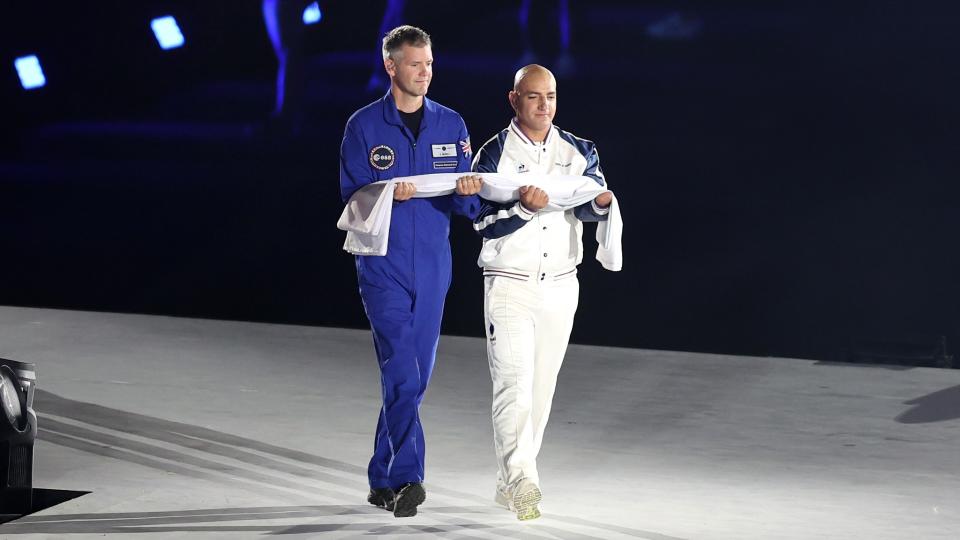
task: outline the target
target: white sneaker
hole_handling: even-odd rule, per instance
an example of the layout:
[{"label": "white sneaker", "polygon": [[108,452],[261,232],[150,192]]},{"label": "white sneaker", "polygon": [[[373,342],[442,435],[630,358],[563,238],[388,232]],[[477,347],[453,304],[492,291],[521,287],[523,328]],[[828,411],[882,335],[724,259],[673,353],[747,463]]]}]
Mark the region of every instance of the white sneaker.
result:
[{"label": "white sneaker", "polygon": [[507,493],[505,493],[502,489],[498,488],[495,495],[495,502],[510,511],[515,512],[513,505],[512,497]]},{"label": "white sneaker", "polygon": [[530,520],[538,518],[541,516],[538,506],[542,499],[542,494],[537,484],[527,479],[522,479],[513,490],[510,500],[512,504],[512,510],[515,511],[519,520]]}]

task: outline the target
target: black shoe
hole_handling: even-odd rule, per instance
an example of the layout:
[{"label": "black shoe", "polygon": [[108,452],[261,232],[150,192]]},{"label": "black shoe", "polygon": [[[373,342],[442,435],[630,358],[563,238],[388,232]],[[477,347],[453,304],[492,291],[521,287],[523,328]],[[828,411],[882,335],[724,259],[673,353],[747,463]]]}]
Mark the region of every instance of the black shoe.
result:
[{"label": "black shoe", "polygon": [[395,495],[392,489],[388,488],[371,488],[367,500],[371,504],[389,511],[394,511],[394,505]]},{"label": "black shoe", "polygon": [[393,513],[395,517],[411,517],[417,515],[417,507],[425,501],[426,495],[425,491],[421,483],[407,483],[398,489],[395,496]]}]

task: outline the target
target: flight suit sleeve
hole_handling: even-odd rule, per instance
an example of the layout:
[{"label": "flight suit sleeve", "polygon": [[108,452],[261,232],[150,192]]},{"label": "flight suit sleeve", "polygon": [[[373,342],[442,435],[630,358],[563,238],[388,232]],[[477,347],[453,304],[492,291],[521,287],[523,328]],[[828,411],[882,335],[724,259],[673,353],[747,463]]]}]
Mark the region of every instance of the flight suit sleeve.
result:
[{"label": "flight suit sleeve", "polygon": [[[458,165],[456,171],[463,173],[471,172],[471,159],[473,155],[470,143],[470,138],[463,119],[458,117],[459,124],[458,147]],[[452,197],[452,212],[466,217],[472,220],[476,219],[480,211],[480,198],[476,195],[462,196],[454,193]]]},{"label": "flight suit sleeve", "polygon": [[362,133],[354,122],[349,122],[346,127],[340,150],[340,192],[342,200],[345,204],[356,190],[375,181],[374,175],[368,162],[369,160],[367,149]]}]

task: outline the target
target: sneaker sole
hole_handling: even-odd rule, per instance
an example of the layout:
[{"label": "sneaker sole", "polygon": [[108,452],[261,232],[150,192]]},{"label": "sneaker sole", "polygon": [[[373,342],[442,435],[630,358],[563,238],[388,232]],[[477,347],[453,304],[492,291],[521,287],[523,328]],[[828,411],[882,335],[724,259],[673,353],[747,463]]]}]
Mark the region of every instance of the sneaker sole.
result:
[{"label": "sneaker sole", "polygon": [[393,512],[395,517],[414,517],[417,513],[417,507],[425,501],[426,494],[422,486],[418,485],[414,485],[407,488],[398,493],[395,498]]},{"label": "sneaker sole", "polygon": [[542,494],[539,488],[535,487],[525,492],[515,494],[513,498],[513,504],[515,508],[518,520],[530,520],[538,518],[541,516],[538,506],[542,499]]},{"label": "sneaker sole", "polygon": [[368,497],[367,502],[376,507],[384,509],[392,512],[394,510],[392,501],[388,502],[382,497],[378,497],[372,498]]}]

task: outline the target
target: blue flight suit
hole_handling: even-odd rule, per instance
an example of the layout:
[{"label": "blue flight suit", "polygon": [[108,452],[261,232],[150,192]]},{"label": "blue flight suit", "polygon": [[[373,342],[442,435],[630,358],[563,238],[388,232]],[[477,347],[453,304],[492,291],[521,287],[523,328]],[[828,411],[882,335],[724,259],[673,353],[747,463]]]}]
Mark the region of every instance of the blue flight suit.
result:
[{"label": "blue flight suit", "polygon": [[[480,207],[478,196],[453,195],[393,202],[388,253],[384,256],[355,256],[360,293],[371,327],[381,373],[383,403],[377,427],[374,454],[367,469],[371,488],[397,488],[408,482],[422,482],[424,477],[424,437],[418,413],[434,365],[445,297],[451,281],[451,255],[448,237],[451,213],[475,219]],[[465,123],[458,113],[426,98],[418,138],[404,124],[389,91],[383,98],[359,110],[348,119],[340,153],[340,185],[343,202],[348,201],[353,192],[369,183],[404,176],[444,172],[470,172],[471,151]]]}]

